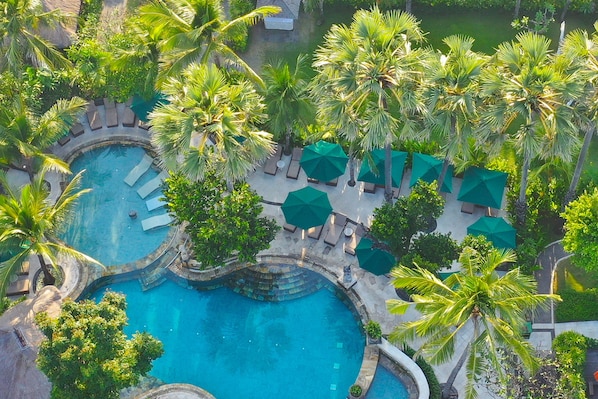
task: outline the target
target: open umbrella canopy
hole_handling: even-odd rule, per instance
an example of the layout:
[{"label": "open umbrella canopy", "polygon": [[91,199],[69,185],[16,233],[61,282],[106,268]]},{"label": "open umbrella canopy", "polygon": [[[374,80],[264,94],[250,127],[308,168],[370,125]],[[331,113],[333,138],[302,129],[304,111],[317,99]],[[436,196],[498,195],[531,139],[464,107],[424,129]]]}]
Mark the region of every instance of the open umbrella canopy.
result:
[{"label": "open umbrella canopy", "polygon": [[328,217],[333,209],[328,198],[327,193],[318,190],[308,186],[296,191],[290,192],[281,207],[287,223],[291,224],[303,229],[308,229],[315,226],[319,226],[325,224]]},{"label": "open umbrella canopy", "polygon": [[355,249],[355,253],[358,259],[360,268],[367,270],[376,275],[380,275],[388,273],[396,265],[396,261],[393,255],[381,249],[375,248],[374,249],[372,240],[364,237],[359,242],[359,243]]},{"label": "open umbrella canopy", "polygon": [[348,157],[339,144],[330,143],[325,141],[320,141],[305,147],[300,163],[308,177],[326,182],[330,181],[344,174]]},{"label": "open umbrella canopy", "polygon": [[169,102],[164,94],[160,92],[154,94],[150,99],[144,99],[143,97],[136,95],[133,97],[132,102],[130,107],[132,111],[136,114],[139,119],[144,122],[148,122],[148,117],[149,113],[153,110],[156,105],[161,104],[165,104]]},{"label": "open umbrella canopy", "polygon": [[[371,161],[373,161],[375,168],[371,167],[369,157],[364,158],[360,170],[357,180],[372,183],[379,185],[385,185],[385,173],[384,169],[385,153],[385,149],[378,149],[371,151]],[[392,187],[400,188],[403,175],[404,164],[408,154],[405,152],[392,150],[391,155],[392,164],[391,175]]]},{"label": "open umbrella canopy", "polygon": [[469,167],[464,174],[463,181],[458,196],[458,200],[472,203],[483,206],[500,209],[502,204],[503,194],[507,179],[507,173],[485,169],[477,167]]},{"label": "open umbrella canopy", "polygon": [[516,246],[516,230],[502,218],[488,217],[484,216],[467,228],[467,233],[473,235],[484,235],[488,240],[492,242],[495,247],[499,248],[514,249]]},{"label": "open umbrella canopy", "polygon": [[[442,171],[444,161],[429,155],[418,153],[413,153],[412,172],[410,182],[410,187],[412,187],[420,180],[430,183],[438,179]],[[450,164],[441,188],[441,191],[451,193],[452,191],[452,186],[453,166]]]}]

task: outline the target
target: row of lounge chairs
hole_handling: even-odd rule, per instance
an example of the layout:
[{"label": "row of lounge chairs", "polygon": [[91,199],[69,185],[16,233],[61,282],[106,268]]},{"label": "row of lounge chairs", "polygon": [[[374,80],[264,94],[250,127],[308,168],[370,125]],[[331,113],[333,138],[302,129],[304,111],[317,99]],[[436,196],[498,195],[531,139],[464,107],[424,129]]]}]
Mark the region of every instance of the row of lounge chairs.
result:
[{"label": "row of lounge chairs", "polygon": [[[350,255],[355,255],[355,250],[361,239],[366,233],[365,227],[361,224],[355,224],[349,221],[346,215],[339,213],[334,213],[327,224],[328,229],[324,237],[325,244],[332,246],[336,246],[339,242],[342,235],[345,234],[347,241],[343,243],[344,252]],[[319,241],[324,229],[324,225],[313,227],[307,230],[308,237]],[[283,230],[293,233],[297,230],[296,226],[286,223],[284,223]]]},{"label": "row of lounge chairs", "polygon": [[17,279],[8,286],[6,292],[6,296],[10,297],[15,296],[27,295],[30,291],[30,286],[29,273],[30,265],[28,261],[24,261],[21,266],[21,267],[17,272]]}]

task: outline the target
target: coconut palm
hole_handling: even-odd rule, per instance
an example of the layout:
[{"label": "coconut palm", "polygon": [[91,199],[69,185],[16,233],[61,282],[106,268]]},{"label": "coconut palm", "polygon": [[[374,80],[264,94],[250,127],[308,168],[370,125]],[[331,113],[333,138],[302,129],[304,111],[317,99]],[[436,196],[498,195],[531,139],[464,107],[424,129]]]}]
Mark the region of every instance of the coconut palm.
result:
[{"label": "coconut palm", "polygon": [[360,10],[355,13],[351,25],[333,25],[325,36],[323,45],[317,49],[313,65],[317,72],[312,91],[318,108],[320,119],[330,119],[332,125],[340,123],[338,133],[350,141],[356,138],[359,131],[360,146],[367,151],[382,147],[386,148],[385,171],[385,199],[391,202],[391,149],[400,137],[413,132],[414,126],[413,116],[425,109],[417,94],[422,78],[422,62],[425,50],[412,48],[412,42],[423,42],[423,34],[416,19],[410,14],[398,11],[382,12],[376,7],[369,11]]},{"label": "coconut palm", "polygon": [[228,35],[239,25],[253,25],[263,18],[280,12],[281,8],[272,6],[260,7],[231,21],[226,20],[225,13],[220,0],[153,0],[140,8],[140,16],[146,26],[153,30],[153,35],[160,38],[159,46],[161,67],[158,84],[162,83],[166,77],[178,76],[190,64],[196,62],[200,63],[215,62],[219,67],[221,63],[241,69],[257,82],[261,82],[260,78],[227,44]]},{"label": "coconut palm", "polygon": [[538,158],[542,159],[559,158],[565,161],[570,161],[574,150],[578,144],[577,129],[573,121],[572,101],[581,96],[583,87],[577,73],[571,73],[570,66],[562,58],[553,57],[550,50],[550,40],[538,34],[528,32],[518,34],[515,41],[502,43],[481,77],[481,91],[487,102],[486,111],[483,116],[483,121],[488,133],[487,138],[496,151],[509,139],[522,159],[519,196],[516,205],[516,214],[518,223],[523,224],[526,216],[526,193],[529,171],[532,160]]},{"label": "coconut palm", "polygon": [[396,288],[413,290],[412,303],[397,299],[387,300],[390,313],[402,314],[412,306],[422,314],[418,320],[404,322],[397,326],[389,336],[393,342],[409,342],[421,337],[423,342],[417,352],[432,364],[442,364],[451,360],[455,354],[456,341],[465,339],[467,343],[464,351],[443,387],[443,398],[447,398],[457,375],[465,362],[467,375],[466,398],[476,398],[475,379],[491,366],[497,373],[501,372],[499,351],[502,347],[511,349],[528,369],[533,370],[537,364],[530,344],[522,339],[521,330],[526,320],[526,314],[541,306],[546,305],[549,299],[558,299],[559,296],[536,294],[536,281],[530,276],[523,274],[517,267],[500,276],[495,269],[502,264],[515,262],[513,252],[494,249],[484,258],[470,247],[466,247],[460,256],[461,270],[442,281],[434,274],[422,268],[409,268],[402,265],[392,270],[393,284]]},{"label": "coconut palm", "polygon": [[44,151],[65,135],[76,122],[84,111],[87,103],[82,98],[74,97],[69,100],[58,100],[49,110],[42,114],[37,113],[29,107],[21,96],[17,95],[10,104],[0,107],[0,162],[9,165],[18,165],[19,168],[24,167],[32,181],[36,166],[36,162],[47,168],[65,172],[69,171],[68,165],[60,159]]},{"label": "coconut palm", "polygon": [[299,55],[293,70],[284,62],[279,60],[275,65],[267,64],[263,71],[265,86],[264,97],[269,117],[269,125],[277,140],[284,136],[285,146],[285,152],[288,156],[291,152],[291,141],[294,124],[298,124],[305,127],[314,121],[315,111],[308,93],[308,81],[305,75],[305,63],[307,59],[307,55]]},{"label": "coconut palm", "polygon": [[14,191],[8,183],[5,174],[0,174],[0,185],[6,194],[0,196],[0,254],[10,254],[10,258],[0,263],[0,296],[3,296],[10,282],[10,279],[30,256],[34,255],[38,257],[44,276],[44,283],[53,284],[54,278],[50,273],[48,266],[57,267],[57,255],[62,254],[76,259],[99,264],[97,261],[69,247],[57,239],[57,233],[67,222],[72,206],[79,197],[91,190],[78,190],[82,174],[82,171],[74,177],[54,203],[49,200],[49,192],[45,186],[44,178],[46,170],[44,168],[33,181],[20,189],[20,193]]},{"label": "coconut palm", "polygon": [[471,50],[475,39],[466,36],[455,35],[447,37],[443,41],[448,48],[447,54],[435,53],[426,64],[426,88],[425,92],[426,104],[428,111],[425,115],[427,129],[423,130],[425,139],[429,140],[431,136],[436,142],[441,143],[444,160],[442,171],[438,179],[438,189],[442,187],[449,165],[454,164],[456,158],[466,159],[469,152],[470,142],[474,135],[478,120],[479,86],[479,76],[487,57]]},{"label": "coconut palm", "polygon": [[53,28],[67,20],[68,14],[64,13],[59,10],[45,11],[41,2],[29,0],[4,0],[0,9],[0,71],[10,71],[18,77],[28,64],[38,67],[48,67],[53,69],[64,68],[70,65],[69,61],[56,49],[54,45],[39,35],[39,28],[44,27]]},{"label": "coconut palm", "polygon": [[214,65],[191,64],[183,73],[181,79],[170,79],[162,88],[171,103],[158,106],[150,115],[153,128],[152,140],[165,166],[169,169],[181,172],[192,180],[202,180],[208,170],[212,170],[219,177],[230,183],[244,178],[254,169],[257,164],[265,160],[275,149],[271,134],[260,130],[256,127],[265,122],[265,107],[262,98],[248,81],[240,80],[235,83],[230,83],[224,74]]},{"label": "coconut palm", "polygon": [[578,125],[585,131],[583,143],[578,158],[568,191],[565,196],[564,207],[575,198],[577,188],[593,136],[596,129],[596,122],[598,115],[598,23],[594,23],[594,32],[590,36],[587,31],[577,30],[571,32],[565,37],[562,47],[562,56],[571,59],[581,70],[581,74],[587,83],[586,87],[586,95],[575,103],[575,108],[578,112],[579,120]]}]

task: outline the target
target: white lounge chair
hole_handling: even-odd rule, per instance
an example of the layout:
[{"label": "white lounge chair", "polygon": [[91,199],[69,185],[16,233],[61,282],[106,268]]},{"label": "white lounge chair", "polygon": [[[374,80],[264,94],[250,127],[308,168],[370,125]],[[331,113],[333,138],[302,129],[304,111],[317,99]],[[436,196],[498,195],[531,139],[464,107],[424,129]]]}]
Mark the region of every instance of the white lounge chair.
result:
[{"label": "white lounge chair", "polygon": [[172,217],[168,214],[163,214],[161,215],[155,216],[145,219],[141,221],[143,230],[145,231],[156,228],[165,226],[172,222]]},{"label": "white lounge chair", "polygon": [[130,186],[133,186],[144,173],[148,170],[152,163],[154,159],[145,153],[142,159],[129,173],[125,178],[124,182]]},{"label": "white lounge chair", "polygon": [[161,207],[164,207],[167,203],[161,200],[163,198],[162,196],[158,196],[146,201],[146,204],[148,211],[152,211]]},{"label": "white lounge chair", "polygon": [[168,172],[162,171],[160,174],[145,184],[137,190],[137,192],[141,198],[144,198],[160,187],[164,179],[168,177]]}]

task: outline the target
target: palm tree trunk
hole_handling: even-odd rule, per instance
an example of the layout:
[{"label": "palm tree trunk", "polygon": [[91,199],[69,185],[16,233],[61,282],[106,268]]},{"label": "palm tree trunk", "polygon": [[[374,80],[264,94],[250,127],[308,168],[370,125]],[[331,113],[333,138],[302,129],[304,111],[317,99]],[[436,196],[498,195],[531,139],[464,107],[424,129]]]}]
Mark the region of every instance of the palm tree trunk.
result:
[{"label": "palm tree trunk", "polygon": [[568,190],[565,196],[564,202],[563,206],[566,207],[575,197],[577,188],[583,168],[596,127],[593,122],[592,125],[587,129],[584,137],[584,141],[578,157],[577,162],[573,176]]},{"label": "palm tree trunk", "polygon": [[405,9],[406,12],[411,13],[412,11],[412,0],[406,0],[406,4]]},{"label": "palm tree trunk", "polygon": [[348,182],[348,186],[353,187],[356,185],[355,176],[355,157],[353,153],[353,152],[350,153],[349,162],[349,166],[350,178]]},{"label": "palm tree trunk", "polygon": [[387,203],[392,203],[392,178],[391,174],[392,170],[392,150],[391,143],[387,142],[385,146],[385,159],[384,163],[385,175],[385,185],[384,198]]},{"label": "palm tree trunk", "polygon": [[442,388],[442,399],[451,399],[451,391],[457,376],[468,356],[469,355],[470,345],[468,344],[465,349],[449,376],[446,383],[441,384]]},{"label": "palm tree trunk", "polygon": [[55,277],[51,274],[45,261],[45,260],[41,254],[37,254],[41,269],[44,275],[44,280],[43,278],[44,285],[54,285],[55,281]]},{"label": "palm tree trunk", "polygon": [[523,225],[525,223],[527,207],[526,202],[526,191],[528,182],[529,168],[531,163],[531,159],[529,155],[524,155],[524,159],[521,171],[520,190],[518,199],[515,204],[515,209],[517,221],[519,225]]},{"label": "palm tree trunk", "polygon": [[566,0],[564,6],[564,7],[561,14],[559,21],[562,22],[566,19],[565,18],[566,15],[571,2],[571,0]]},{"label": "palm tree trunk", "polygon": [[521,4],[521,0],[516,0],[514,15],[514,17],[516,20],[519,16],[519,13]]},{"label": "palm tree trunk", "polygon": [[285,138],[284,153],[286,155],[291,155],[292,152],[291,143],[292,128],[290,124],[291,123],[287,123],[286,130]]}]

